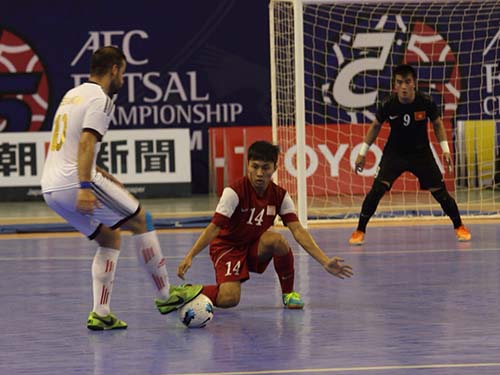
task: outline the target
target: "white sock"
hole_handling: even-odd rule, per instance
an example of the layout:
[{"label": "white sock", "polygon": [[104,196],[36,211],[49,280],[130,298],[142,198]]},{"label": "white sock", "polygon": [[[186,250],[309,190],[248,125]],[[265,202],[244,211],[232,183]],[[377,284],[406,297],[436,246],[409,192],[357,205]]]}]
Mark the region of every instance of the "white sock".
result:
[{"label": "white sock", "polygon": [[143,264],[146,270],[151,276],[154,286],[160,298],[168,298],[169,294],[169,284],[168,275],[166,267],[166,261],[162,254],[162,253],[157,235],[155,231],[153,231],[133,236],[138,253],[138,257],[141,264]]},{"label": "white sock", "polygon": [[109,306],[112,290],[116,267],[117,262],[119,255],[119,250],[109,248],[99,247],[97,250],[93,260],[92,267],[93,291],[93,311],[102,316],[107,316],[110,312],[110,308]]}]

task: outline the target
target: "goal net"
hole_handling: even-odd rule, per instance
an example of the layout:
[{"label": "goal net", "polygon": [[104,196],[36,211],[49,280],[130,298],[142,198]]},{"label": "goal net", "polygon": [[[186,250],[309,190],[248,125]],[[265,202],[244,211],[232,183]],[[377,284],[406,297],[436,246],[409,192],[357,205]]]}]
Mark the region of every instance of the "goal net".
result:
[{"label": "goal net", "polygon": [[[411,64],[417,70],[419,90],[431,95],[440,109],[455,163],[453,173],[444,172],[441,150],[429,123],[428,128],[431,145],[450,192],[456,198],[460,211],[465,215],[489,215],[498,213],[500,199],[496,199],[500,175],[498,171],[500,128],[500,1],[398,1],[384,2],[270,0],[270,13],[273,137],[283,151],[277,179],[299,202],[299,210],[311,219],[356,217],[365,195],[371,187],[382,152],[390,130],[388,124],[383,124],[380,134],[368,153],[365,170],[359,175],[354,174],[354,162],[379,102],[392,91],[391,71],[395,66],[404,63]],[[380,202],[377,215],[387,217],[442,215],[442,211],[428,191],[421,191],[414,175],[404,173]]]}]

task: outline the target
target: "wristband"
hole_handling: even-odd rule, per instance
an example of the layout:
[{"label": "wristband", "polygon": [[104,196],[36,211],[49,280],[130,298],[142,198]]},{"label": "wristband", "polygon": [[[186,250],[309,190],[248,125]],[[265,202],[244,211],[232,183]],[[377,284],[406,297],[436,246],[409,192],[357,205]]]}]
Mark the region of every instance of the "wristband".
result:
[{"label": "wristband", "polygon": [[360,148],[359,155],[361,156],[365,156],[370,147],[369,143],[363,142]]},{"label": "wristband", "polygon": [[448,143],[445,139],[444,141],[441,141],[440,144],[441,148],[443,153],[450,153],[450,151]]},{"label": "wristband", "polygon": [[80,188],[83,189],[89,189],[93,186],[92,185],[91,181],[81,181],[80,184]]}]

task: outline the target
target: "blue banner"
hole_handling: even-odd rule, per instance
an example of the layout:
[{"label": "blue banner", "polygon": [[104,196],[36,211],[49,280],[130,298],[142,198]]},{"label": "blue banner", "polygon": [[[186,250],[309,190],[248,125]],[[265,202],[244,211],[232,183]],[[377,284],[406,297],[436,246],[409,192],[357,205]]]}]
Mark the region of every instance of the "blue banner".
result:
[{"label": "blue banner", "polygon": [[208,128],[214,126],[246,126],[270,124],[270,98],[268,0],[244,2],[234,0],[161,2],[148,0],[139,3],[90,1],[83,2],[52,1],[49,5],[42,2],[10,2],[8,11],[0,14],[0,132],[50,131],[54,111],[65,91],[87,79],[89,60],[93,51],[102,46],[112,44],[122,48],[128,59],[125,83],[116,100],[117,105],[111,125],[111,129],[191,128],[192,193],[206,193],[208,189]]},{"label": "blue banner", "polygon": [[419,89],[432,95],[440,107],[444,118],[450,120],[487,119],[500,118],[500,4],[496,1],[464,2],[419,2],[353,3],[342,2],[333,6],[316,2],[305,6],[304,25],[306,97],[317,99],[306,102],[308,112],[316,114],[307,119],[309,123],[367,123],[372,122],[378,101],[391,93],[391,71],[397,64],[408,63],[417,69]]}]

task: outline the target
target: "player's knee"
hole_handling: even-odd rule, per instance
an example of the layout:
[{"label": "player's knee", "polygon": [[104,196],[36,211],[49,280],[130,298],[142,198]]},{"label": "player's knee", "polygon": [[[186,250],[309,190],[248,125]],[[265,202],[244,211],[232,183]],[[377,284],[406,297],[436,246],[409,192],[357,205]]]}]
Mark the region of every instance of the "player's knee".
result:
[{"label": "player's knee", "polygon": [[383,182],[376,180],[375,180],[371,189],[369,193],[367,194],[369,195],[375,199],[381,199],[388,190],[390,190],[390,186],[387,182]]},{"label": "player's knee", "polygon": [[438,202],[442,202],[447,201],[450,199],[453,199],[448,192],[444,184],[442,186],[436,189],[431,189],[430,191],[432,195]]},{"label": "player's knee", "polygon": [[96,242],[102,247],[110,248],[119,250],[121,245],[121,239],[119,230],[113,230],[106,226],[102,225],[99,230],[98,234],[95,238]]},{"label": "player's knee", "polygon": [[147,232],[154,231],[153,216],[150,211],[146,211],[142,209],[141,210],[137,216],[138,216],[138,223],[141,231],[146,230]]},{"label": "player's knee", "polygon": [[370,191],[368,193],[363,201],[361,213],[365,216],[370,217],[374,214],[379,203],[382,198],[387,191],[390,190],[390,184],[386,182],[382,182],[378,180],[375,180]]},{"label": "player's knee", "polygon": [[287,241],[281,234],[275,232],[267,231],[261,238],[265,247],[265,248],[272,249],[272,255],[285,255],[289,250],[289,245]]},{"label": "player's knee", "polygon": [[240,295],[235,293],[221,293],[220,290],[218,296],[217,294],[216,306],[222,308],[227,308],[234,307],[238,305],[240,301]]},{"label": "player's knee", "polygon": [[134,216],[125,222],[122,226],[123,229],[131,230],[133,234],[140,234],[154,230],[152,215],[149,211],[145,211],[142,207],[141,210]]}]

